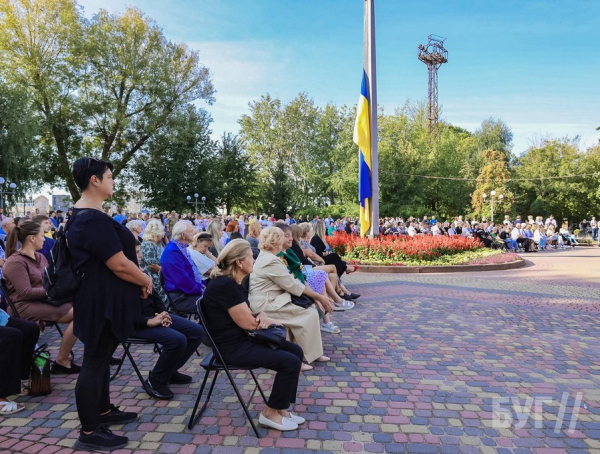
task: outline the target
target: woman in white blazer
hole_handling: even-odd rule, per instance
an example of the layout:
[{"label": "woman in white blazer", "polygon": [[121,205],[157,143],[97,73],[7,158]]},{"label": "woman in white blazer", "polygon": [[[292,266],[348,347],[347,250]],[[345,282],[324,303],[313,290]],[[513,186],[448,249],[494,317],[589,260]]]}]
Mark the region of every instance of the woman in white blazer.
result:
[{"label": "woman in white blazer", "polygon": [[[269,227],[262,230],[259,237],[259,246],[260,252],[254,265],[253,271],[250,275],[249,288],[249,296],[250,306],[253,313],[263,312],[269,317],[281,320],[288,329],[290,339],[298,344],[304,352],[304,358],[307,364],[303,364],[302,371],[311,370],[312,366],[308,364],[314,361],[330,361],[328,357],[323,355],[323,350],[319,320],[319,316],[315,306],[316,304],[323,311],[332,312],[331,304],[328,298],[315,292],[294,277],[283,262],[277,255],[282,249],[284,237],[283,231],[276,227]],[[303,294],[313,299],[316,303],[306,309],[292,303],[292,294],[298,296]]]}]

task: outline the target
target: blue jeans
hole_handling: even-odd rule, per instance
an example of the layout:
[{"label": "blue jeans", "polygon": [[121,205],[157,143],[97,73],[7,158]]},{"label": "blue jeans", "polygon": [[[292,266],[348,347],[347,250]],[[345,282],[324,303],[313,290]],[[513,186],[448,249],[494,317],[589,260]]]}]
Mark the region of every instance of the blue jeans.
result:
[{"label": "blue jeans", "polygon": [[516,252],[520,251],[519,250],[519,247],[517,241],[515,240],[509,239],[505,239],[504,242],[507,246],[509,250],[512,249]]},{"label": "blue jeans", "polygon": [[[598,238],[598,228],[592,228],[591,231],[592,239],[595,240]],[[599,243],[600,245],[600,240]]]},{"label": "blue jeans", "polygon": [[151,374],[153,382],[166,385],[173,374],[184,365],[200,344],[204,336],[204,330],[202,326],[197,323],[173,314],[171,315],[172,323],[170,327],[148,327],[136,330],[133,336],[160,344],[163,348],[158,360]]}]

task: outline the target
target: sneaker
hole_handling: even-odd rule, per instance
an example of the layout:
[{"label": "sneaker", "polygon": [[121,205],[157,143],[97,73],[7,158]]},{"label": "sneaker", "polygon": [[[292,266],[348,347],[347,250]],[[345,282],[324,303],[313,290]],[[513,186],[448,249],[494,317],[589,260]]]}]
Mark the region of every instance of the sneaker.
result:
[{"label": "sneaker", "polygon": [[120,449],[126,446],[129,440],[127,437],[116,435],[105,426],[101,424],[90,434],[85,434],[81,429],[80,435],[74,446],[74,450],[85,451],[111,451]]},{"label": "sneaker", "polygon": [[173,392],[169,389],[167,385],[162,385],[158,383],[151,382],[150,377],[145,381],[145,389],[148,394],[153,397],[160,400],[171,400],[174,396]]},{"label": "sneaker", "polygon": [[138,414],[134,412],[124,412],[120,410],[116,405],[111,404],[109,413],[100,416],[100,423],[108,426],[113,425],[120,424],[124,424],[136,421],[138,417]]},{"label": "sneaker", "polygon": [[170,385],[171,384],[188,384],[192,382],[192,377],[188,375],[179,372],[175,372],[171,377],[169,380]]}]

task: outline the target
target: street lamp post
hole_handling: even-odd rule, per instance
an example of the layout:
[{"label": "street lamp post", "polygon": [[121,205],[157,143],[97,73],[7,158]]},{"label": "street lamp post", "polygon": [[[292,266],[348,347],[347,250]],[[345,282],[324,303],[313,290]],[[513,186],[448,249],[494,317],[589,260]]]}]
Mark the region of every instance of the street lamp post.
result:
[{"label": "street lamp post", "polygon": [[4,196],[8,194],[12,195],[16,194],[14,190],[18,187],[17,186],[14,182],[9,184],[8,185],[8,190],[4,189],[4,185],[6,182],[5,178],[1,177],[0,178],[0,208],[4,209]]},{"label": "street lamp post", "polygon": [[[491,198],[490,197],[491,207],[491,223],[494,223],[494,205],[496,193],[495,189],[490,192]],[[502,202],[504,197],[501,193],[498,197],[499,202]],[[482,194],[484,201],[485,201],[487,197],[488,197],[486,193]]]},{"label": "street lamp post", "polygon": [[195,192],[194,196],[195,200],[193,201],[192,202],[192,197],[188,195],[187,198],[187,203],[192,204],[195,206],[195,214],[199,213],[198,212],[198,204],[202,204],[204,208],[206,201],[206,197],[203,196],[201,199],[201,202],[199,202],[199,194]]}]

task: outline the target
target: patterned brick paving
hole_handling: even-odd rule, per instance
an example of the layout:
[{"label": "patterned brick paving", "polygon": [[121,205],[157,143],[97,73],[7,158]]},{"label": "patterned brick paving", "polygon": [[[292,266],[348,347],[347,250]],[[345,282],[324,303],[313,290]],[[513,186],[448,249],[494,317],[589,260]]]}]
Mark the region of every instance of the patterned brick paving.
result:
[{"label": "patterned brick paving", "polygon": [[[221,379],[205,416],[191,432],[185,426],[202,377],[198,356],[188,363],[185,370],[197,378],[192,386],[174,386],[175,399],[167,403],[148,398],[128,363],[111,387],[113,403],[140,413],[140,421],[113,429],[130,437],[128,448],[117,452],[206,453],[394,452],[423,453],[532,453],[539,454],[600,452],[600,281],[599,276],[600,250],[594,247],[578,250],[550,251],[523,256],[531,262],[527,268],[512,271],[425,275],[378,275],[357,273],[346,279],[349,286],[363,295],[354,311],[334,314],[343,331],[340,335],[324,334],[325,351],[333,359],[301,377],[298,403],[294,409],[308,419],[300,431],[283,434],[261,428],[264,437],[256,440],[229,385]],[[0,452],[39,453],[70,453],[79,428],[73,396],[75,377],[53,377],[54,392],[46,397],[23,399],[28,409],[12,418],[0,419]],[[134,349],[139,366],[147,372],[155,359],[150,347],[141,346]],[[493,413],[495,402],[509,411],[512,422],[501,428]],[[247,397],[253,389],[244,373],[235,377]],[[268,391],[273,376],[265,371],[258,376]],[[56,334],[48,329],[42,339],[57,347]],[[256,396],[250,410],[254,416],[263,407]]]}]

